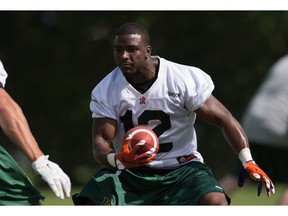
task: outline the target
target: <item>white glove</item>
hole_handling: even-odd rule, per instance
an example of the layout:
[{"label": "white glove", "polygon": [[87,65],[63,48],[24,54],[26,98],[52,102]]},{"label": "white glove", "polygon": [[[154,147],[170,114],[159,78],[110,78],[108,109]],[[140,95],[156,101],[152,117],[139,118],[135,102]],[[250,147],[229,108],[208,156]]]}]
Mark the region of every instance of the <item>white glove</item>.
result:
[{"label": "white glove", "polygon": [[47,182],[50,187],[57,197],[59,197],[64,200],[64,192],[67,197],[70,197],[71,187],[71,183],[70,179],[57,164],[48,160],[49,155],[42,155],[36,160],[31,164],[32,167],[36,173],[37,174],[41,176],[43,180]]}]

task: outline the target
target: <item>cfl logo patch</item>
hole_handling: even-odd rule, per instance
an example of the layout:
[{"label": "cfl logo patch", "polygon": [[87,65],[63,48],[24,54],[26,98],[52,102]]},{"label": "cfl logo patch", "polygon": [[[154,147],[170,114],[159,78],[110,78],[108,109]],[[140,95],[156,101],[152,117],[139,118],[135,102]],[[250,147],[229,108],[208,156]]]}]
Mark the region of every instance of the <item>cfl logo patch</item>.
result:
[{"label": "cfl logo patch", "polygon": [[140,104],[145,104],[146,102],[146,98],[144,96],[140,98],[139,101]]}]

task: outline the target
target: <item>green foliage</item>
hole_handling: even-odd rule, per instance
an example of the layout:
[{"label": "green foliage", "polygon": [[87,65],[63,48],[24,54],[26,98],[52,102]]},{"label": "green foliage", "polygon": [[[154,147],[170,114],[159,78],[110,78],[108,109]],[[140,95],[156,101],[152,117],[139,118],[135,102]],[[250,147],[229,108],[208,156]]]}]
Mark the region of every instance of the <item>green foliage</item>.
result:
[{"label": "green foliage", "polygon": [[[89,109],[90,95],[93,88],[115,65],[113,58],[113,33],[120,25],[126,22],[135,21],[146,24],[150,30],[153,54],[181,63],[197,66],[201,68],[211,75],[216,85],[214,95],[222,101],[239,120],[249,100],[263,79],[272,63],[288,51],[288,12],[284,11],[0,11],[1,32],[0,37],[0,58],[3,62],[9,75],[6,88],[21,106],[29,121],[31,129],[43,150],[67,172],[75,183],[82,184],[77,167],[87,166],[87,170],[95,170],[96,168],[91,149],[91,114]],[[229,171],[238,160],[218,130],[199,122],[197,124],[199,147],[205,157],[205,161],[212,167],[216,175],[221,175]],[[228,159],[234,162],[227,164]]]}]

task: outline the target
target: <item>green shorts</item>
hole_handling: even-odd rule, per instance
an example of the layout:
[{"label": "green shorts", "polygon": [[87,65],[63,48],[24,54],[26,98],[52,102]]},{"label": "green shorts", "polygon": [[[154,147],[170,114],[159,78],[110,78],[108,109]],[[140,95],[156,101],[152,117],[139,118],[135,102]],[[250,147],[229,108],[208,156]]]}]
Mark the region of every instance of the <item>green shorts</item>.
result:
[{"label": "green shorts", "polygon": [[[78,194],[73,195],[73,201],[75,205],[82,205],[87,199],[96,205],[197,205],[203,196],[210,192],[219,192],[225,194],[222,188],[216,180],[211,171],[206,165],[198,162],[192,162],[177,169],[169,170],[158,170],[148,168],[144,170],[134,169],[124,170],[120,175],[116,175],[114,170],[103,168],[97,171],[95,175],[87,182],[81,192]],[[230,200],[226,195],[229,204]]]},{"label": "green shorts", "polygon": [[0,205],[38,205],[40,200],[44,200],[45,196],[40,193],[33,185],[32,183],[22,170],[17,163],[5,149],[0,145]]}]

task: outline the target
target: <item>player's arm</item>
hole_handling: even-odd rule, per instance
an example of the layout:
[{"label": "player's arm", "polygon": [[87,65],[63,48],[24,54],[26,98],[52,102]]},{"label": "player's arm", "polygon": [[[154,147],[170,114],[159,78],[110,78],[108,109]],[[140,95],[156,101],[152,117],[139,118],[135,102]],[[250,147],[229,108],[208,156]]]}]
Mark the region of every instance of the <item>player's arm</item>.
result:
[{"label": "player's arm", "polygon": [[132,138],[128,136],[127,138],[123,140],[122,146],[120,152],[115,153],[112,147],[112,142],[115,136],[117,128],[117,121],[109,118],[94,118],[92,128],[93,133],[92,136],[92,148],[94,157],[97,162],[101,164],[111,166],[116,168],[119,170],[123,170],[129,168],[142,166],[142,165],[150,162],[156,155],[156,154],[152,156],[148,157],[145,156],[145,153],[137,156],[136,152],[140,145],[131,149],[127,148]]},{"label": "player's arm", "polygon": [[2,129],[9,139],[26,155],[28,159],[32,162],[39,158],[43,153],[40,149],[34,137],[31,132],[26,119],[23,114],[22,110],[19,106],[3,88],[0,88],[0,124]]},{"label": "player's arm", "polygon": [[93,118],[92,127],[92,148],[94,157],[96,161],[100,164],[106,165],[110,165],[107,160],[107,155],[114,151],[112,147],[112,143],[117,129],[117,121],[109,118]]},{"label": "player's arm", "polygon": [[64,192],[67,197],[71,196],[70,195],[71,187],[71,183],[69,178],[58,165],[48,159],[49,155],[45,156],[39,147],[31,131],[26,118],[23,113],[20,107],[3,88],[0,88],[0,124],[2,129],[7,136],[25,155],[31,162],[32,167],[37,174],[41,175],[42,179],[46,181],[57,197],[64,199]]},{"label": "player's arm", "polygon": [[239,180],[238,184],[240,187],[243,186],[245,179],[250,176],[255,181],[259,182],[258,193],[258,197],[262,190],[262,184],[266,187],[267,194],[270,198],[271,193],[275,193],[275,189],[273,183],[267,175],[254,161],[251,154],[247,137],[242,127],[239,122],[235,119],[227,108],[219,101],[212,95],[211,95],[205,103],[198,109],[195,112],[199,118],[209,123],[218,127],[222,132],[225,138],[239,158],[243,165],[245,172],[241,174]]},{"label": "player's arm", "polygon": [[31,131],[26,118],[21,108],[5,90],[4,88],[7,75],[0,59],[0,124],[2,129],[5,134],[16,147],[24,153],[27,158],[31,161],[31,165],[35,172],[42,177],[43,180],[47,182],[50,187],[57,197],[64,199],[64,194],[68,197],[70,196],[71,188],[71,184],[70,179],[57,164],[49,160],[48,159],[49,155],[44,155],[34,137]]},{"label": "player's arm", "polygon": [[198,109],[194,112],[197,114],[197,117],[207,122],[208,123],[218,127],[222,132],[225,138],[232,148],[237,155],[238,155],[241,150],[245,148],[249,148],[249,143],[246,135],[242,127],[238,121],[234,118],[229,110],[219,101],[212,95],[211,95],[205,103]]}]

